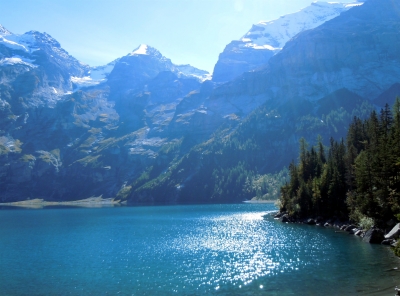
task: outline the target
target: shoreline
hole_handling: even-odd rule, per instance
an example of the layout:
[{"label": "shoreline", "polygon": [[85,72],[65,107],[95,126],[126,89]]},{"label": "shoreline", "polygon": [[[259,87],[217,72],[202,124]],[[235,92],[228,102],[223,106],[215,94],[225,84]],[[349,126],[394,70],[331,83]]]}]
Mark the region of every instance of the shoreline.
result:
[{"label": "shoreline", "polygon": [[256,204],[273,204],[278,200],[245,200],[247,201],[242,201],[243,203]]},{"label": "shoreline", "polygon": [[[363,233],[354,232],[347,228],[354,226],[351,224],[349,225],[344,222],[339,223],[341,224],[332,223],[326,224],[329,222],[323,223],[317,223],[316,219],[311,218],[294,220],[285,218],[282,216],[287,216],[286,214],[281,212],[279,210],[267,214],[263,216],[264,220],[266,216],[271,216],[276,223],[288,224],[302,224],[302,225],[318,227],[328,229],[337,233],[341,233],[347,235],[351,235],[360,238],[363,244],[379,245],[387,249],[391,247],[382,243],[378,243],[367,240],[364,240],[364,237],[368,231],[362,231]],[[393,281],[393,277],[387,276],[384,281],[383,277],[380,282],[380,289],[373,291],[363,292],[364,295],[381,296],[388,295],[389,291],[393,291],[397,294],[391,294],[393,295],[400,295],[400,290],[397,289],[398,286],[397,281]],[[400,258],[396,256],[392,250],[388,250],[392,255],[396,265],[396,266],[384,271],[387,272],[399,272]],[[309,223],[310,219],[315,221],[313,223]]]},{"label": "shoreline", "polygon": [[64,206],[87,207],[100,207],[107,206],[112,207],[121,205],[120,201],[115,201],[114,198],[91,197],[86,199],[71,201],[46,201],[43,199],[36,199],[13,202],[0,203],[0,206],[15,207],[38,209],[51,206]]}]

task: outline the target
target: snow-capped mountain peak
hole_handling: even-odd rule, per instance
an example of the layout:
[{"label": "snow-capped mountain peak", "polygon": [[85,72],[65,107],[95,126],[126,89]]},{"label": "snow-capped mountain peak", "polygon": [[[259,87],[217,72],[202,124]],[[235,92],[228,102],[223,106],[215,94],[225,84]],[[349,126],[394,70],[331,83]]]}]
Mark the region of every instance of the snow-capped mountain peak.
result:
[{"label": "snow-capped mountain peak", "polygon": [[0,35],[8,35],[13,34],[9,31],[4,27],[0,24]]},{"label": "snow-capped mountain peak", "polygon": [[283,16],[275,20],[267,21],[262,21],[253,26],[250,31],[243,36],[240,40],[243,42],[243,46],[258,49],[281,50],[286,43],[288,41],[300,32],[318,27],[325,22],[335,18],[343,12],[355,6],[362,5],[362,2],[347,3],[327,2],[315,1],[309,6],[297,12]]},{"label": "snow-capped mountain peak", "polygon": [[[37,31],[30,31],[23,34],[14,34],[9,31],[0,25],[0,44],[15,50],[20,50],[24,52],[29,54],[37,50],[44,45],[50,48],[60,50],[61,46],[58,41],[46,33],[41,33]],[[62,51],[66,54],[68,55],[63,49]]]},{"label": "snow-capped mountain peak", "polygon": [[132,56],[148,55],[153,56],[160,58],[162,57],[162,55],[157,49],[146,44],[140,44],[139,47],[138,47],[132,51],[129,55]]},{"label": "snow-capped mountain peak", "polygon": [[135,49],[130,55],[148,55],[147,49],[148,51],[148,45],[144,44],[140,44],[140,46]]},{"label": "snow-capped mountain peak", "polygon": [[60,48],[61,47],[60,43],[51,36],[45,32],[43,33],[36,31],[30,31],[22,35],[21,36],[21,37],[25,36],[29,38],[29,37],[34,39],[35,42],[39,43],[43,43],[51,46],[52,47]]},{"label": "snow-capped mountain peak", "polygon": [[[27,73],[34,69],[43,74],[41,77],[41,87],[36,89],[31,95],[36,98],[31,102],[35,101],[34,105],[45,103],[52,104],[67,92],[71,91],[71,84],[68,78],[73,77],[83,77],[89,70],[89,66],[83,64],[68,54],[68,52],[61,47],[60,43],[48,34],[35,31],[30,31],[23,34],[13,34],[4,27],[0,25],[0,66],[12,69],[16,69],[15,71],[21,73]],[[46,98],[42,93],[50,93],[50,97]]]},{"label": "snow-capped mountain peak", "polygon": [[307,7],[297,12],[283,16],[277,19],[268,21],[262,21],[254,25],[241,39],[233,41],[227,45],[224,51],[220,54],[218,62],[215,66],[212,79],[216,82],[225,82],[233,79],[243,73],[260,67],[266,64],[271,57],[279,52],[284,47],[287,42],[301,32],[315,28],[332,19],[338,16],[343,12],[348,10],[352,7],[362,5],[362,2],[344,3],[324,2],[316,1]]}]

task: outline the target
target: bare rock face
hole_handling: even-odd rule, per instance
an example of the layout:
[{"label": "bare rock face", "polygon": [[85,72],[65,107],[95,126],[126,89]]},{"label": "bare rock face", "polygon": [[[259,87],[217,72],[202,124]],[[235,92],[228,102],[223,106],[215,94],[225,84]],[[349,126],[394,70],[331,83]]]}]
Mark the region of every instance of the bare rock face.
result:
[{"label": "bare rock face", "polygon": [[400,234],[400,223],[399,223],[395,225],[389,233],[385,235],[385,239],[398,239]]},{"label": "bare rock face", "polygon": [[114,91],[118,92],[125,91],[128,89],[134,89],[138,87],[142,84],[156,77],[161,71],[171,71],[173,64],[170,60],[162,56],[160,52],[154,48],[146,45],[141,45],[141,46],[129,54],[119,59],[108,77],[108,83]]},{"label": "bare rock face", "polygon": [[32,173],[35,163],[36,159],[34,157],[29,159],[11,163],[10,169],[9,174],[10,172],[10,181],[13,183],[22,183],[31,181],[32,177]]},{"label": "bare rock face", "polygon": [[400,7],[399,3],[387,0],[381,1],[369,0],[364,5],[350,9],[334,19],[313,30],[305,31],[287,43],[285,48],[281,53],[271,60],[269,68],[270,77],[275,81],[269,84],[278,86],[281,96],[298,97],[306,97],[312,100],[318,99],[322,96],[341,88],[346,88],[364,98],[374,99],[400,79],[400,43],[398,39],[399,21],[399,16],[396,12]]},{"label": "bare rock face", "polygon": [[382,242],[385,238],[382,230],[373,228],[371,229],[369,229],[365,234],[363,238],[363,241],[368,243],[375,244],[381,244]]},{"label": "bare rock face", "polygon": [[398,38],[399,24],[399,15],[395,12],[400,9],[400,3],[388,0],[369,0],[362,5],[354,7],[342,13],[337,17],[312,30],[305,31],[292,38],[279,53],[272,57],[264,67],[255,71],[246,73],[223,85],[214,92],[214,97],[241,96],[243,100],[262,95],[265,102],[271,99],[286,100],[296,99],[317,100],[338,90],[345,88],[363,98],[373,100],[400,80],[400,42]]},{"label": "bare rock face", "polygon": [[245,47],[243,41],[233,41],[227,45],[223,52],[220,55],[217,63],[214,68],[213,77],[213,81],[218,82],[226,82],[231,80],[237,77],[246,72],[256,69],[261,66],[266,64],[268,61],[278,50],[262,49],[256,49],[248,47]]}]

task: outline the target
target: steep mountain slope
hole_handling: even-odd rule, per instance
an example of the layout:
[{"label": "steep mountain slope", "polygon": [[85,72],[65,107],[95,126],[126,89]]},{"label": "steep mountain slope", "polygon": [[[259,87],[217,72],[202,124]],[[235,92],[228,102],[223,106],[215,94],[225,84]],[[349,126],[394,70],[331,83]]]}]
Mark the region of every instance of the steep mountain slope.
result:
[{"label": "steep mountain slope", "polygon": [[283,16],[276,20],[256,23],[240,40],[230,42],[220,55],[218,61],[215,66],[213,76],[213,81],[218,82],[226,82],[235,78],[241,74],[248,71],[253,70],[267,63],[270,58],[281,50],[289,40],[301,32],[315,28],[339,15],[343,12],[355,6],[362,5],[362,3],[351,3],[313,2],[311,5],[298,12]]},{"label": "steep mountain slope", "polygon": [[328,141],[330,136],[341,137],[353,116],[365,117],[374,107],[369,103],[380,95],[379,102],[386,100],[385,96],[396,92],[400,81],[399,4],[391,0],[369,0],[361,6],[354,7],[316,28],[300,33],[287,42],[283,49],[269,60],[265,67],[242,75],[222,85],[208,80],[208,73],[186,65],[175,65],[155,49],[145,45],[103,67],[91,68],[80,63],[70,56],[48,35],[35,32],[15,36],[1,26],[0,66],[0,201],[10,201],[31,198],[44,198],[50,200],[78,199],[93,196],[114,197],[132,202],[230,202],[252,197],[257,187],[272,188],[268,182],[277,183],[265,174],[277,172],[296,155],[298,139],[303,136],[313,142],[319,133]]},{"label": "steep mountain slope", "polygon": [[[158,175],[154,173],[152,168],[143,176],[142,181],[133,183],[129,198],[132,203],[143,202],[157,203],[238,202],[253,198],[260,186],[259,180],[265,178],[269,174],[278,172],[296,158],[298,151],[298,143],[302,136],[310,143],[315,143],[318,135],[322,135],[325,144],[329,144],[329,137],[340,138],[346,135],[346,127],[354,116],[366,117],[374,108],[368,101],[345,89],[341,89],[315,102],[300,100],[287,101],[283,104],[277,100],[270,101],[255,110],[244,120],[237,124],[227,123],[206,142],[196,146],[186,155],[171,164],[167,170]],[[268,195],[272,189],[267,187],[260,195]],[[278,184],[285,180],[276,180]],[[347,100],[351,101],[350,105]]]},{"label": "steep mountain slope", "polygon": [[61,200],[78,199],[93,196],[115,197],[125,184],[141,174],[145,168],[152,164],[162,147],[180,140],[167,137],[166,128],[174,113],[176,106],[187,93],[198,90],[203,80],[207,78],[208,73],[187,65],[175,65],[155,49],[146,45],[141,45],[131,53],[104,66],[92,68],[82,64],[72,57],[49,35],[31,31],[22,35],[14,35],[1,26],[0,100],[0,201],[10,201],[31,198],[44,198],[48,200]]},{"label": "steep mountain slope", "polygon": [[18,89],[18,95],[29,96],[31,105],[36,106],[39,104],[51,104],[58,100],[59,96],[72,90],[72,86],[70,80],[70,76],[81,76],[89,71],[89,66],[83,64],[68,54],[60,45],[57,41],[48,34],[35,31],[31,31],[21,35],[11,33],[6,29],[0,25],[0,61],[2,76],[1,85],[10,87],[11,83],[14,89]]},{"label": "steep mountain slope", "polygon": [[[394,100],[387,97],[400,81],[400,45],[399,40],[400,3],[389,0],[369,0],[361,6],[355,7],[314,29],[299,34],[287,43],[281,52],[272,57],[264,69],[247,73],[210,91],[197,93],[195,99],[188,95],[177,108],[187,115],[184,121],[191,122],[193,115],[201,112],[205,115],[202,122],[208,122],[217,117],[229,125],[229,119],[250,116],[246,119],[223,130],[206,143],[195,148],[186,156],[173,164],[168,172],[135,187],[130,196],[132,201],[151,201],[192,202],[199,199],[205,202],[225,202],[247,198],[243,191],[246,179],[250,182],[255,175],[276,171],[295,157],[299,138],[303,136],[312,143],[320,133],[327,142],[331,136],[338,138],[345,135],[346,127],[354,115],[365,118],[373,108],[370,102],[382,94],[380,101]],[[231,184],[230,189],[220,184]]]},{"label": "steep mountain slope", "polygon": [[397,12],[399,5],[395,2],[388,0],[381,1],[369,0],[364,5],[352,8],[331,21],[325,23],[317,28],[301,33],[287,43],[283,50],[272,58],[264,68],[258,71],[249,72],[234,80],[221,86],[214,91],[213,100],[222,101],[227,98],[245,101],[258,96],[263,96],[264,100],[273,99],[285,100],[292,99],[298,99],[317,100],[339,89],[346,88],[364,98],[374,99],[400,79],[400,61],[399,57],[400,45],[398,40],[399,16]]}]

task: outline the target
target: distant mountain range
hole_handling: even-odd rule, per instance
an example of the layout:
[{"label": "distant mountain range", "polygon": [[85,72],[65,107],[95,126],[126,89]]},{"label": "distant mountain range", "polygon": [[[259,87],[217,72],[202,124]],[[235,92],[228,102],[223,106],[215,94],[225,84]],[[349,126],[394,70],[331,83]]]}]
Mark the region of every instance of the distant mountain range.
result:
[{"label": "distant mountain range", "polygon": [[255,25],[241,40],[230,43],[219,57],[213,75],[188,65],[176,65],[154,48],[143,44],[125,56],[100,67],[91,67],[81,63],[66,52],[49,34],[33,31],[17,36],[0,25],[0,202],[39,198],[50,200],[72,200],[95,196],[109,197],[136,203],[231,202],[253,197],[252,184],[264,176],[278,171],[297,155],[298,140],[302,136],[313,142],[319,133],[326,139],[343,136],[352,115],[367,116],[370,111],[386,102],[391,103],[400,89],[399,3],[389,0],[369,0],[364,3],[345,4],[315,3],[297,13]]}]

